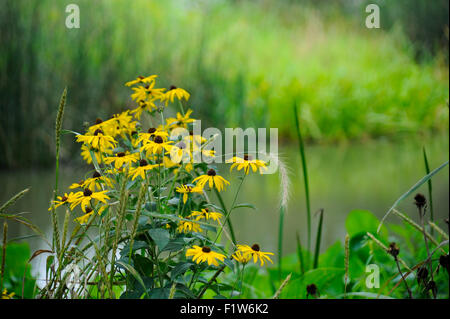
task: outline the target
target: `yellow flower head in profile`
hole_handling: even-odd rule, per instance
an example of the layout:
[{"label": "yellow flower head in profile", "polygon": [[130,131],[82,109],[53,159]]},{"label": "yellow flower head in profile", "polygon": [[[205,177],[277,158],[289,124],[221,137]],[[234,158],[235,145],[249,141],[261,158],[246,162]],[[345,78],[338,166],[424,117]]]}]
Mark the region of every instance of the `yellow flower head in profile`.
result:
[{"label": "yellow flower head in profile", "polygon": [[175,97],[179,100],[185,99],[186,101],[189,99],[190,95],[187,91],[181,88],[177,88],[177,87],[172,85],[166,93],[162,96],[161,100],[166,102],[165,103],[166,107],[169,101],[173,104]]},{"label": "yellow flower head in profile", "polygon": [[[182,232],[186,233],[193,232],[201,232],[202,230],[200,226],[197,222],[188,220],[180,220],[177,228],[177,232],[182,233]],[[178,217],[182,218],[184,217],[180,216]],[[187,219],[189,219],[189,217],[184,218]]]},{"label": "yellow flower head in profile", "polygon": [[159,99],[155,97],[152,98],[144,100],[139,100],[137,101],[138,105],[138,107],[133,110],[130,111],[130,113],[134,114],[135,118],[139,120],[141,116],[144,111],[152,112],[152,111],[157,109],[157,105],[154,103]]},{"label": "yellow flower head in profile", "polygon": [[12,292],[8,294],[7,290],[5,287],[2,293],[1,298],[2,299],[12,299],[14,297],[15,293],[13,292]]},{"label": "yellow flower head in profile", "polygon": [[155,80],[157,77],[157,75],[151,75],[146,77],[142,76],[138,76],[136,79],[125,83],[125,86],[130,86],[141,83],[148,84],[155,82]]},{"label": "yellow flower head in profile", "polygon": [[106,184],[108,186],[112,188],[113,186],[113,181],[109,178],[106,176],[100,174],[99,172],[95,171],[92,176],[91,178],[86,179],[82,185],[82,188],[86,188],[86,187],[93,191],[97,190],[95,189],[101,190],[102,188],[102,184]]},{"label": "yellow flower head in profile", "polygon": [[129,165],[138,161],[140,156],[139,153],[133,153],[131,154],[123,152],[120,152],[115,155],[117,156],[110,157],[106,157],[104,160],[105,164],[110,164],[114,162],[114,166],[117,170],[123,166],[124,164]]},{"label": "yellow flower head in profile", "polygon": [[197,220],[206,219],[204,220],[209,220],[211,219],[215,221],[219,222],[221,217],[222,217],[222,214],[217,212],[210,212],[208,208],[203,208],[205,209],[201,209],[201,211],[193,211],[190,216],[191,217],[196,219]]},{"label": "yellow flower head in profile", "polygon": [[188,198],[188,194],[195,193],[202,193],[203,191],[204,190],[200,187],[196,187],[188,185],[183,185],[181,186],[176,188],[176,191],[183,194],[183,203],[187,203],[186,202]]},{"label": "yellow flower head in profile", "polygon": [[206,175],[202,175],[194,179],[193,182],[197,182],[197,185],[202,188],[204,188],[205,184],[209,182],[209,187],[212,189],[214,186],[219,192],[223,190],[225,185],[229,185],[230,183],[222,177],[216,174],[216,171],[213,169],[209,169]]},{"label": "yellow flower head in profile", "polygon": [[193,257],[192,260],[198,264],[202,262],[207,262],[209,266],[210,265],[219,266],[218,260],[222,262],[223,262],[226,257],[225,255],[212,251],[210,247],[207,246],[201,247],[194,245],[193,248],[188,249],[186,252],[186,257]]},{"label": "yellow flower head in profile", "polygon": [[158,135],[159,136],[155,136],[154,140],[150,141],[146,144],[142,146],[140,150],[143,152],[146,152],[147,157],[150,157],[151,154],[160,154],[165,150],[169,152],[172,146],[173,145],[169,145],[173,142],[169,141],[165,142],[162,137]]},{"label": "yellow flower head in profile", "polygon": [[169,127],[182,127],[187,128],[187,124],[190,123],[194,122],[195,120],[190,118],[190,115],[193,111],[189,109],[185,114],[183,117],[178,111],[176,117],[177,118],[170,118],[166,119],[166,125]]},{"label": "yellow flower head in profile", "polygon": [[56,208],[64,204],[69,202],[69,199],[73,197],[74,195],[73,191],[72,193],[71,191],[70,194],[65,193],[63,196],[57,196],[57,200],[52,201],[52,205],[50,206],[48,210],[50,211],[53,208],[57,209]]},{"label": "yellow flower head in profile", "polygon": [[271,261],[269,262],[273,263],[269,256],[267,255],[273,255],[273,253],[260,251],[260,247],[257,243],[251,246],[251,247],[247,245],[237,245],[238,250],[238,252],[239,250],[243,257],[247,258],[248,257],[253,258],[253,263],[257,263],[258,259],[260,260],[261,264],[262,267],[266,261]]},{"label": "yellow flower head in profile", "polygon": [[94,133],[93,135],[77,135],[77,142],[82,142],[90,146],[95,149],[99,149],[101,150],[106,149],[110,149],[114,148],[117,144],[117,142],[112,136],[104,135],[104,133],[101,129],[97,129]]},{"label": "yellow flower head in profile", "polygon": [[238,262],[242,264],[246,264],[252,259],[252,255],[250,254],[244,254],[240,251],[238,249],[232,256],[232,258],[236,260]]},{"label": "yellow flower head in profile", "polygon": [[75,218],[75,222],[76,221],[82,225],[87,224],[89,220],[90,216],[95,212],[90,207],[86,207],[85,214],[77,218]]},{"label": "yellow flower head in profile", "polygon": [[160,166],[160,164],[149,164],[145,159],[141,159],[139,162],[139,166],[135,167],[130,169],[129,175],[132,176],[132,180],[136,179],[139,175],[144,181],[146,177],[146,171],[151,170],[156,167]]},{"label": "yellow flower head in profile", "polygon": [[106,204],[107,203],[106,199],[110,199],[108,195],[106,195],[107,191],[94,192],[89,189],[90,188],[85,188],[84,191],[81,191],[74,194],[73,198],[69,198],[69,202],[71,203],[70,208],[72,210],[78,205],[80,205],[83,211],[86,212],[86,208],[90,205],[92,200],[97,200]]},{"label": "yellow flower head in profile", "polygon": [[264,170],[267,170],[267,163],[261,160],[255,159],[254,159],[249,155],[244,155],[243,159],[239,157],[233,157],[232,159],[225,161],[228,163],[235,163],[230,166],[230,170],[231,172],[233,168],[237,167],[238,171],[242,169],[244,169],[245,174],[249,174],[250,168],[255,172],[259,169],[260,173],[262,174]]}]

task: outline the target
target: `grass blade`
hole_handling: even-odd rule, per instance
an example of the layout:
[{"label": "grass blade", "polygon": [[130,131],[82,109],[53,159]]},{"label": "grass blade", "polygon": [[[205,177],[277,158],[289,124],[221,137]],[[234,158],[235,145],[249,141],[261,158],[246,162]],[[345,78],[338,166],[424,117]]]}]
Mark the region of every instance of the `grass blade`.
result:
[{"label": "grass blade", "polygon": [[317,232],[316,243],[314,256],[313,269],[316,269],[318,266],[319,256],[320,250],[321,238],[323,222],[323,216],[324,210],[322,209],[320,209],[318,213],[319,215],[319,220]]},{"label": "grass blade", "polygon": [[296,232],[296,237],[297,249],[297,253],[300,265],[300,271],[303,275],[305,273],[304,262],[303,253],[301,244],[300,239],[298,232]]},{"label": "grass blade", "polygon": [[[432,183],[431,179],[427,181],[428,185],[429,201],[430,215],[430,219],[433,223],[434,221],[433,201],[432,199]],[[425,147],[423,147],[423,152],[425,167],[427,176],[430,172],[429,164]],[[432,232],[434,231],[432,230],[431,230]]]},{"label": "grass blade", "polygon": [[397,199],[390,209],[388,211],[383,217],[378,227],[377,232],[378,234],[385,220],[390,214],[397,205],[412,193],[415,191],[426,182],[429,180],[437,173],[446,166],[448,165],[449,161],[446,161],[421,179],[405,193]]},{"label": "grass blade", "polygon": [[307,247],[309,251],[311,247],[311,211],[310,207],[309,186],[306,159],[303,139],[302,138],[298,116],[298,110],[296,102],[294,104],[294,115],[298,140],[299,144],[299,149],[301,158],[303,175],[304,180],[305,194],[306,201],[307,217]]},{"label": "grass blade", "polygon": [[278,245],[278,267],[279,279],[281,279],[282,265],[282,252],[283,238],[284,220],[285,210],[284,206],[280,206],[279,223]]}]

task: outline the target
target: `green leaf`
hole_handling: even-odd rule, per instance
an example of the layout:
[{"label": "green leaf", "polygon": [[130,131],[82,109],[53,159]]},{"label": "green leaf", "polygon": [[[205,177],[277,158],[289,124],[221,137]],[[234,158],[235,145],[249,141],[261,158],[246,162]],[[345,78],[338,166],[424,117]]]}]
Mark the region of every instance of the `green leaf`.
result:
[{"label": "green leaf", "polygon": [[137,254],[133,256],[133,257],[135,269],[141,274],[144,276],[146,276],[150,277],[152,273],[153,264],[149,259],[138,254]]},{"label": "green leaf", "polygon": [[171,276],[172,280],[176,279],[178,276],[183,274],[195,263],[189,262],[181,262],[174,267],[171,272]]},{"label": "green leaf", "polygon": [[252,204],[248,203],[239,203],[241,204],[236,204],[233,208],[233,210],[237,208],[250,208],[254,210],[257,208]]},{"label": "green leaf", "polygon": [[166,247],[170,240],[170,234],[167,230],[158,228],[156,229],[151,229],[149,230],[149,234],[154,241],[160,250],[161,252]]},{"label": "green leaf", "polygon": [[[369,211],[365,210],[353,210],[348,214],[346,221],[346,228],[349,235],[351,237],[355,236],[361,233],[371,232],[372,233],[376,233],[379,223],[379,221],[377,217]],[[380,234],[382,237],[387,236],[387,230],[384,226]]]},{"label": "green leaf", "polygon": [[147,294],[148,294],[148,292],[145,284],[142,278],[136,270],[135,268],[134,268],[130,265],[122,261],[117,261],[116,264],[117,264],[129,272],[138,282],[142,287]]}]

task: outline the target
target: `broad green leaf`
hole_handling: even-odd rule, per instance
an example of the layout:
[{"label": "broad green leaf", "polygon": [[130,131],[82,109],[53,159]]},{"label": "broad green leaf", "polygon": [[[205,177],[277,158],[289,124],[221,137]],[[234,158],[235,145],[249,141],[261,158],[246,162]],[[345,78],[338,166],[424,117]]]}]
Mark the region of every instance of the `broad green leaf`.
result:
[{"label": "broad green leaf", "polygon": [[160,250],[161,252],[166,247],[170,240],[170,234],[167,230],[158,228],[156,229],[151,229],[149,230],[149,234],[154,241]]}]

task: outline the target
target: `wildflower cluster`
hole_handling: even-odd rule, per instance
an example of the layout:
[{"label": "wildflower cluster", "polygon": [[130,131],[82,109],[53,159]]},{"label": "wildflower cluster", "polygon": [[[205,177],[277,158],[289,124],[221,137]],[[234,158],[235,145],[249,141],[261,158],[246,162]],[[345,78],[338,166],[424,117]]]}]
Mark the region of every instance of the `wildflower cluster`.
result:
[{"label": "wildflower cluster", "polygon": [[[251,246],[237,244],[230,219],[231,212],[237,204],[233,202],[229,211],[224,205],[221,194],[231,183],[219,173],[217,167],[194,161],[195,154],[199,153],[211,159],[215,158],[215,151],[203,149],[208,140],[191,132],[187,137],[173,134],[177,128],[192,129],[192,110],[184,111],[184,104],[191,96],[186,90],[173,86],[167,90],[156,86],[157,75],[141,76],[125,84],[132,89],[131,99],[137,104],[136,108],[117,114],[106,120],[98,119],[82,134],[77,133],[76,140],[81,146],[81,156],[92,169],[83,179],[72,184],[69,192],[59,196],[52,203],[49,210],[66,207],[80,226],[73,238],[87,234],[94,228],[99,229],[98,237],[88,244],[95,247],[95,262],[88,264],[83,271],[88,275],[99,274],[105,288],[103,294],[109,296],[113,294],[114,282],[125,279],[124,294],[139,293],[147,296],[175,289],[174,293],[190,297],[203,293],[209,286],[202,281],[202,272],[212,270],[217,266],[221,272],[225,266],[236,272],[233,261],[238,265],[244,265],[251,261],[262,266],[267,262],[272,262],[269,252],[262,252],[258,243]],[[241,183],[250,171],[262,173],[268,164],[249,155],[241,157],[236,156],[226,162],[231,163],[230,171],[234,168],[242,172]],[[179,109],[175,117],[164,118],[164,111],[167,106],[177,102]],[[223,233],[230,239],[230,252],[221,243]],[[75,258],[74,252],[66,252],[72,261],[78,262],[87,256]],[[142,285],[136,284],[136,274],[149,280]],[[216,205],[211,199],[214,194],[221,205]]]}]

